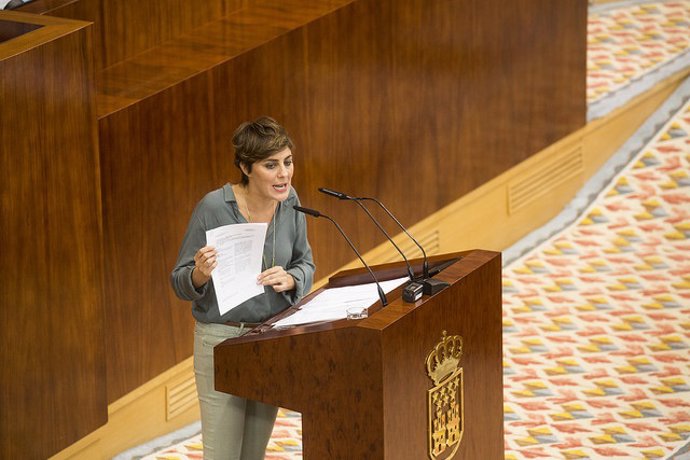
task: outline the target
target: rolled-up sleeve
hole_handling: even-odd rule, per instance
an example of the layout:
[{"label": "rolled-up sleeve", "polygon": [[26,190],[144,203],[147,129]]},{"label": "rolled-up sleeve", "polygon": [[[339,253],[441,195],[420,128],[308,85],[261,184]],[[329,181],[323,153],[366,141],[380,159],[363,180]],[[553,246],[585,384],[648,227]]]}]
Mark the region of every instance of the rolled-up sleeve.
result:
[{"label": "rolled-up sleeve", "polygon": [[206,244],[205,230],[195,210],[189,224],[179,252],[177,261],[171,275],[171,283],[174,291],[180,299],[191,301],[200,299],[204,296],[208,283],[198,289],[193,286],[192,279],[192,272],[194,268],[194,256],[198,250]]}]

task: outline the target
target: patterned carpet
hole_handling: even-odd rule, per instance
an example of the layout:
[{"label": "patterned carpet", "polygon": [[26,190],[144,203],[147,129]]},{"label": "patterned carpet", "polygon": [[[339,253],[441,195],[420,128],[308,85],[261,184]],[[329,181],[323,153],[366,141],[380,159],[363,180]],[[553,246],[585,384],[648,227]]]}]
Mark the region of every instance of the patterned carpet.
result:
[{"label": "patterned carpet", "polygon": [[588,84],[587,93],[588,101],[592,103],[622,88],[639,75],[653,71],[687,51],[690,40],[688,29],[690,25],[690,2],[670,2],[664,3],[654,2],[590,15],[588,22]]},{"label": "patterned carpet", "polygon": [[[279,460],[302,459],[301,428],[301,414],[280,408],[265,460]],[[201,434],[197,433],[190,438],[173,443],[168,447],[143,457],[137,455],[123,456],[122,460],[126,459],[160,460],[192,460],[203,459],[203,450]]]},{"label": "patterned carpet", "polygon": [[506,459],[665,458],[690,437],[690,171],[690,86],[686,81],[683,106],[586,207],[575,221],[504,267],[504,382]]},{"label": "patterned carpet", "polygon": [[[675,109],[616,171],[587,196],[586,203],[567,223],[555,222],[558,230],[541,229],[542,239],[527,238],[504,258],[504,379],[506,459],[689,459],[690,453],[680,451],[690,437],[690,173],[690,81],[685,83]],[[640,3],[633,1],[589,13],[588,95],[590,118],[602,115],[649,85],[649,76],[659,78],[685,64],[690,46],[690,1]],[[174,460],[201,459],[203,450],[197,425],[190,428],[193,433],[164,441],[165,448],[150,447],[122,454],[117,459]],[[266,459],[302,459],[300,414],[281,409]]]},{"label": "patterned carpet", "polygon": [[644,2],[634,1],[605,4],[591,8],[588,21],[587,86],[588,120],[596,119],[621,106],[633,97],[649,89],[659,81],[690,65],[690,1]]}]

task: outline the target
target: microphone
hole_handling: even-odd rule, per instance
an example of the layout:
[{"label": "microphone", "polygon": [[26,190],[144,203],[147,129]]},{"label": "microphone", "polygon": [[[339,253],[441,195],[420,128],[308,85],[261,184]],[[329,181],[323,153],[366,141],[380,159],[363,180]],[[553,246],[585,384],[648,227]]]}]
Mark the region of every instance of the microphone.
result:
[{"label": "microphone", "polygon": [[312,216],[318,218],[318,217],[322,217],[322,215],[319,211],[295,205],[293,205],[293,209],[297,210],[298,211]]},{"label": "microphone", "polygon": [[432,295],[449,286],[449,283],[439,280],[433,279],[429,273],[428,258],[426,253],[421,245],[407,230],[391,212],[387,209],[385,205],[377,199],[372,197],[353,197],[341,192],[325,188],[320,188],[319,191],[328,195],[336,197],[342,200],[351,200],[357,202],[366,200],[375,202],[399,227],[416,245],[419,248],[423,255],[423,290],[424,294]]},{"label": "microphone", "polygon": [[323,193],[340,199],[343,200],[354,200],[357,198],[351,197],[341,192],[334,191],[334,190],[323,187],[322,187],[318,189],[318,190]]},{"label": "microphone", "polygon": [[316,210],[295,205],[292,206],[294,210],[310,215],[317,218],[321,217],[326,219],[333,223],[363,264],[369,272],[377,287],[378,294],[383,306],[387,306],[388,302],[384,292],[379,283],[379,282],[368,264],[364,260],[352,242],[345,233],[339,224],[332,218]]},{"label": "microphone", "polygon": [[337,197],[341,199],[354,201],[363,210],[400,254],[404,260],[407,266],[408,274],[410,281],[414,281],[414,272],[408,260],[404,254],[394,241],[378,221],[370,212],[367,207],[362,204],[360,200],[353,199],[350,197],[341,193],[322,187],[318,189],[321,192],[328,195]]}]

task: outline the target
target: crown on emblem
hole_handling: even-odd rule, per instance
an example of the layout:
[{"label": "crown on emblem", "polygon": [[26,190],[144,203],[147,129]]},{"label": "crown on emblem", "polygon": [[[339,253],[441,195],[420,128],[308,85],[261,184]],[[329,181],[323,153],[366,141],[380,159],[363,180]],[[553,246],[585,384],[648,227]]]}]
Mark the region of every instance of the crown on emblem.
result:
[{"label": "crown on emblem", "polygon": [[444,329],[442,339],[430,353],[427,357],[426,362],[427,373],[436,386],[446,378],[451,375],[457,370],[460,359],[462,355],[462,337],[457,335],[447,336],[447,333]]}]

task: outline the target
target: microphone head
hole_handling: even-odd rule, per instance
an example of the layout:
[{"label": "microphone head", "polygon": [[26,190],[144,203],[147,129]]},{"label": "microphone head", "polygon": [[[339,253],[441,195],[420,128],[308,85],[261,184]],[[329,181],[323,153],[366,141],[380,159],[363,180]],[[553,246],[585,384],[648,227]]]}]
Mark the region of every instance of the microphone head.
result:
[{"label": "microphone head", "polygon": [[340,199],[343,200],[350,200],[353,198],[341,192],[336,191],[324,187],[320,187],[318,190],[323,193]]},{"label": "microphone head", "polygon": [[316,217],[321,217],[321,213],[318,211],[308,208],[302,207],[297,205],[293,205],[293,209],[297,210],[296,211],[311,215],[311,216]]}]

